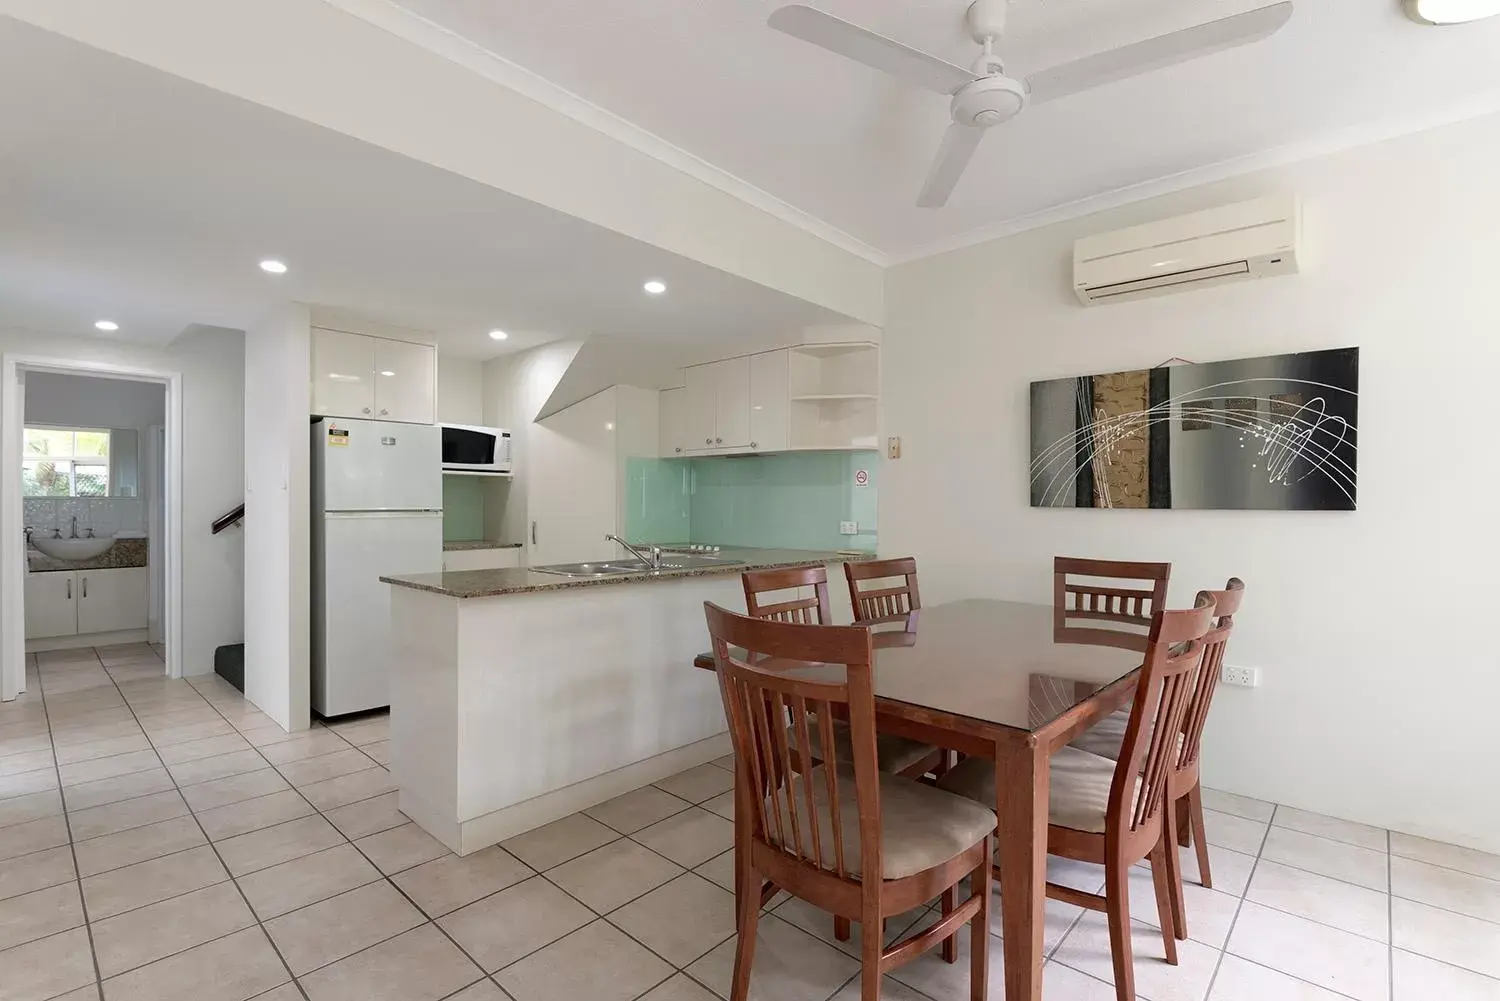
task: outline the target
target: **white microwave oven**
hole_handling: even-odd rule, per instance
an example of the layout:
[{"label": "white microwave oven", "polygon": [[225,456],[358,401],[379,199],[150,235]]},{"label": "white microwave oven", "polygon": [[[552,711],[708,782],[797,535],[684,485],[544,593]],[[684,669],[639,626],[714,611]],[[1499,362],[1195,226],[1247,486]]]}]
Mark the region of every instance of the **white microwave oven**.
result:
[{"label": "white microwave oven", "polygon": [[443,472],[476,475],[504,475],[512,473],[512,444],[510,431],[496,428],[451,424],[441,424],[441,459]]}]

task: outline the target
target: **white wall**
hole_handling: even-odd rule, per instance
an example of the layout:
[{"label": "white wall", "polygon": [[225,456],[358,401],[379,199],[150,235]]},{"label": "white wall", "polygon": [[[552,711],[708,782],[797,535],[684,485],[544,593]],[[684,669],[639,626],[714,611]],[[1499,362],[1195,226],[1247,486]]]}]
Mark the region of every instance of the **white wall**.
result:
[{"label": "white wall", "polygon": [[478,360],[451,356],[439,353],[437,360],[437,422],[480,425],[484,422],[484,404],[483,381],[484,363]]},{"label": "white wall", "polygon": [[[494,539],[529,543],[529,520],[526,498],[529,479],[528,438],[530,427],[582,345],[582,340],[556,342],[489,361],[483,367],[483,424],[511,430],[515,475],[511,481],[486,484],[484,522],[486,535]],[[523,555],[523,564],[530,562],[528,549]]]},{"label": "white wall", "polygon": [[[244,494],[243,437],[244,335],[237,331],[206,329],[185,335],[166,348],[155,348],[98,338],[64,338],[22,331],[0,330],[0,352],[182,372],[183,403],[183,586],[182,661],[184,674],[205,674],[213,670],[213,652],[218,646],[240,642],[243,636],[243,538],[236,529],[215,536],[209,533],[210,522],[238,504]],[[0,478],[4,490],[18,490],[17,471],[5,470]]]},{"label": "white wall", "polygon": [[310,710],[309,410],[310,326],[307,306],[286,303],[253,325],[245,333],[244,429],[245,534],[247,543],[244,573],[245,696],[287,730],[307,728]]},{"label": "white wall", "polygon": [[144,428],[165,423],[165,390],[162,384],[41,372],[27,374],[26,419],[33,422],[104,428]]},{"label": "white wall", "polygon": [[[884,433],[903,436],[904,456],[881,469],[881,551],[915,554],[922,562],[924,596],[933,601],[980,594],[1048,602],[1051,558],[1058,554],[1173,561],[1173,603],[1187,604],[1196,590],[1242,575],[1249,590],[1228,660],[1263,668],[1262,688],[1221,688],[1207,735],[1205,781],[1211,786],[1500,852],[1500,795],[1493,776],[1496,650],[1480,630],[1493,618],[1493,568],[1497,547],[1491,418],[1500,353],[1493,293],[1500,228],[1500,118],[1491,117],[1230,181],[901,266],[889,272],[883,379]],[[1205,361],[1350,345],[1361,347],[1359,510],[1353,513],[1035,510],[1028,506],[1028,388],[1031,381],[1152,366],[1174,355]],[[1301,193],[1310,254],[1305,274],[1087,310],[1069,295],[1071,243],[1076,236],[1278,191]]]}]

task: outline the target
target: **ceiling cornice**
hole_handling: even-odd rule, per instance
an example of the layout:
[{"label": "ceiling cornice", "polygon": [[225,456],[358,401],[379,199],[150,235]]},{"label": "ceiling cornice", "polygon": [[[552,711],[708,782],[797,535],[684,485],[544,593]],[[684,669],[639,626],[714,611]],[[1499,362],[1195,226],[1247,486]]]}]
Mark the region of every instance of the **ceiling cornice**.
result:
[{"label": "ceiling cornice", "polygon": [[1393,119],[1220,162],[1130,186],[1124,187],[922,245],[906,253],[891,254],[891,265],[909,263],[1138,202],[1272,168],[1285,166],[1500,112],[1500,91],[1434,113]]},{"label": "ceiling cornice", "polygon": [[400,5],[393,0],[323,0],[333,6],[453,62],[634,149],[858,257],[885,268],[892,262],[888,254],[636,125],[564,89],[537,74]]}]

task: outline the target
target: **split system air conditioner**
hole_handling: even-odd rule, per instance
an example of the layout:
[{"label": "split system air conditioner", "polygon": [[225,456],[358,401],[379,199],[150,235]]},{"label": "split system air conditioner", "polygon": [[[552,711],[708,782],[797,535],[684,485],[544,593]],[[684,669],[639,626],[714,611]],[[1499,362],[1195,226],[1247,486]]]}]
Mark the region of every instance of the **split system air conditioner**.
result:
[{"label": "split system air conditioner", "polygon": [[1074,289],[1082,304],[1090,305],[1162,295],[1229,282],[1297,272],[1300,247],[1300,211],[1296,197],[1288,196],[1252,200],[1080,239],[1074,247]]}]

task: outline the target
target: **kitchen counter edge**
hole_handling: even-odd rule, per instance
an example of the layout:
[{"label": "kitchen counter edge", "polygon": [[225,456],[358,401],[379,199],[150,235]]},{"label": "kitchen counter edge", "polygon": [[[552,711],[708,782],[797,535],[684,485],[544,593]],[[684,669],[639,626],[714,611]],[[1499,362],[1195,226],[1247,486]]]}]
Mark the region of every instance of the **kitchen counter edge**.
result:
[{"label": "kitchen counter edge", "polygon": [[817,551],[773,550],[752,551],[736,550],[735,555],[745,560],[739,563],[689,569],[625,574],[599,578],[572,578],[537,572],[529,568],[512,568],[447,572],[432,574],[381,577],[380,581],[393,585],[461,599],[484,597],[703,576],[714,576],[753,570],[777,569],[835,563],[871,561],[879,557],[871,553],[851,554]]},{"label": "kitchen counter edge", "polygon": [[516,542],[502,542],[490,540],[445,540],[443,546],[444,552],[486,550],[493,549],[518,549],[522,547],[522,543]]}]

